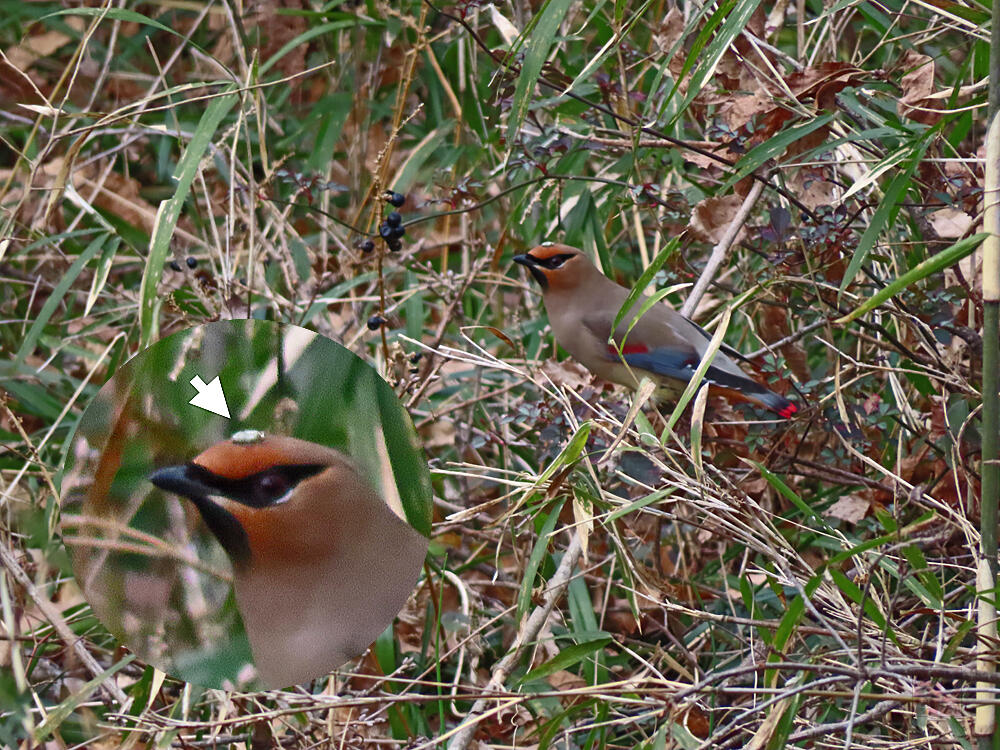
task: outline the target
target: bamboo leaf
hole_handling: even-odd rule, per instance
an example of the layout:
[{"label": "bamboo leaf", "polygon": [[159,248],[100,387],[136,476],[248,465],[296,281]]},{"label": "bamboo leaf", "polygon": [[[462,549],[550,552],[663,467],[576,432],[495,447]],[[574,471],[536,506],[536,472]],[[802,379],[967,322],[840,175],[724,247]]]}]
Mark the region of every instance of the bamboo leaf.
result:
[{"label": "bamboo leaf", "polygon": [[[717,32],[702,54],[696,56],[700,63],[689,81],[687,92],[682,103],[678,104],[676,113],[672,119],[670,125],[674,124],[687,110],[688,106],[701,91],[707,86],[724,54],[735,39],[743,30],[760,3],[760,0],[746,0],[741,3],[736,3],[731,12],[722,13],[724,5],[712,17],[713,21],[723,20]],[[693,48],[684,67],[686,67],[696,52]],[[683,78],[686,72],[678,77],[678,84]]]},{"label": "bamboo leaf", "polygon": [[841,282],[840,293],[842,293],[853,280],[867,258],[879,235],[892,226],[899,209],[899,203],[911,183],[912,177],[929,143],[928,134],[938,132],[936,128],[927,131],[917,144],[910,151],[910,156],[904,169],[892,180],[860,240]]},{"label": "bamboo leaf", "polygon": [[814,522],[825,531],[830,529],[828,522],[812,508],[780,478],[757,461],[746,461],[756,467],[768,482],[773,487],[801,511],[806,518]]},{"label": "bamboo leaf", "polygon": [[678,400],[662,434],[661,445],[665,445],[667,436],[673,429],[687,405],[700,387],[705,375],[721,345],[730,320],[732,307],[726,307],[723,312],[723,316],[710,342],[702,355],[700,363]]},{"label": "bamboo leaf", "polygon": [[613,639],[609,635],[592,640],[562,648],[555,657],[526,673],[518,682],[523,684],[544,678],[559,671],[568,669],[592,654],[605,648]]},{"label": "bamboo leaf", "polygon": [[720,195],[726,192],[739,181],[755,171],[763,164],[769,160],[778,158],[784,153],[788,146],[814,131],[826,125],[834,118],[834,114],[828,114],[802,124],[785,129],[773,137],[766,140],[746,153],[737,164],[737,169],[721,187],[716,190],[716,194]]},{"label": "bamboo leaf", "polygon": [[57,11],[44,16],[39,20],[44,20],[50,17],[67,15],[71,15],[114,20],[148,26],[184,38],[184,36],[171,28],[147,16],[132,10],[121,8],[94,7],[96,8],[74,8]]},{"label": "bamboo leaf", "polygon": [[989,235],[985,233],[980,233],[970,237],[963,239],[946,249],[920,263],[879,291],[849,314],[837,320],[837,324],[846,324],[881,305],[907,287],[960,261],[976,250]]},{"label": "bamboo leaf", "polygon": [[[511,110],[510,110],[506,135],[508,144],[513,144],[530,107],[532,94],[559,27],[563,20],[572,0],[547,0],[539,15],[525,47],[524,59],[518,76]],[[526,29],[525,34],[530,32]]]},{"label": "bamboo leaf", "polygon": [[558,520],[564,501],[560,501],[553,508],[544,522],[535,543],[525,569],[522,582],[517,601],[517,620],[523,617],[531,602],[531,595],[537,573],[548,547],[551,535]]},{"label": "bamboo leaf", "polygon": [[[629,20],[627,24],[610,38],[597,53],[593,55],[585,66],[574,79],[560,94],[564,95],[571,91],[583,81],[587,80],[592,74],[604,61],[624,40],[652,3],[652,0],[645,0]],[[624,3],[616,2],[615,10],[616,22],[621,23],[620,14],[624,13]]]}]

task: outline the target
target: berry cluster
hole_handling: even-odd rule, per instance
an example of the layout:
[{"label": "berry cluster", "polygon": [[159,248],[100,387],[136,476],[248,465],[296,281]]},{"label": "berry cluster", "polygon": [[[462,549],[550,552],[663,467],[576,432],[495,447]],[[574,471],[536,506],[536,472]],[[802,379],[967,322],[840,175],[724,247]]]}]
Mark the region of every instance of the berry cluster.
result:
[{"label": "berry cluster", "polygon": [[[402,225],[402,215],[394,210],[387,214],[384,220],[379,226],[379,235],[387,244],[388,249],[392,252],[397,252],[402,249],[402,239],[405,234],[405,229]],[[399,208],[405,203],[406,197],[402,194],[392,191],[388,191],[383,194],[384,200],[395,208]],[[375,248],[374,242],[369,239],[361,242],[359,246],[362,252],[366,254],[372,252]]]},{"label": "berry cluster", "polygon": [[[186,265],[191,269],[197,268],[198,263],[197,259],[192,256],[186,258]],[[168,264],[169,268],[174,271],[179,272],[182,270],[181,265],[175,260],[171,260]]]}]

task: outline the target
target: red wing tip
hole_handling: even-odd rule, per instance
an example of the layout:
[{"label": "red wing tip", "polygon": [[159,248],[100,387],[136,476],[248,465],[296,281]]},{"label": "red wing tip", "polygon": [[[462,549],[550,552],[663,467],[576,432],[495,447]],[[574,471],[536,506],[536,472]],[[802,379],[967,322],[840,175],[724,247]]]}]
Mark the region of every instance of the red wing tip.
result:
[{"label": "red wing tip", "polygon": [[[621,348],[621,355],[649,353],[649,347],[644,344],[628,344]],[[618,350],[613,346],[609,344],[608,349],[609,353],[616,356],[618,355]]]}]

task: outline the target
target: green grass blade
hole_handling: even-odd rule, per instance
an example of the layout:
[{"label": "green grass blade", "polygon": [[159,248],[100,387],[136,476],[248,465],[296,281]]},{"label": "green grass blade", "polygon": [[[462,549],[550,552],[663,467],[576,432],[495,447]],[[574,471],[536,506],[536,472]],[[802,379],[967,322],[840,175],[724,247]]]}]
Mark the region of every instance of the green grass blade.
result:
[{"label": "green grass blade", "polygon": [[526,612],[530,604],[533,585],[539,568],[546,553],[551,536],[559,517],[564,501],[560,501],[549,513],[540,530],[534,546],[527,562],[517,600],[517,619],[520,620]]},{"label": "green grass blade", "polygon": [[613,638],[609,635],[569,646],[561,649],[557,655],[551,659],[526,673],[518,682],[522,684],[547,677],[559,671],[568,669],[584,659],[607,646]]},{"label": "green grass blade", "polygon": [[958,262],[974,252],[989,235],[985,233],[980,233],[961,240],[943,251],[921,262],[879,291],[849,314],[837,320],[837,324],[845,324],[874,309],[888,300],[910,285],[926,278]]},{"label": "green grass blade", "polygon": [[547,0],[539,15],[534,28],[526,44],[524,59],[518,76],[506,133],[507,144],[513,144],[530,107],[533,91],[558,30],[571,4],[570,0]]},{"label": "green grass blade", "polygon": [[841,294],[854,279],[874,246],[878,236],[891,227],[899,210],[899,204],[911,184],[912,176],[919,165],[929,142],[924,137],[913,150],[903,169],[892,180],[861,238],[840,284]]},{"label": "green grass blade", "polygon": [[[592,56],[584,68],[564,90],[562,94],[571,91],[583,81],[589,78],[612,52],[619,46],[652,3],[652,0],[646,0],[637,10],[622,29],[608,40],[596,54]],[[616,3],[616,17],[621,9]]]},{"label": "green grass blade", "polygon": [[74,282],[88,262],[98,254],[109,240],[110,235],[102,233],[91,242],[80,254],[61,278],[37,315],[22,344],[15,357],[15,363],[23,363],[28,355],[33,351],[45,327]]},{"label": "green grass blade", "polygon": [[157,297],[156,292],[175,228],[201,161],[210,144],[211,140],[222,121],[238,100],[237,94],[223,94],[214,98],[207,107],[180,159],[173,176],[178,185],[172,197],[162,202],[158,209],[140,289],[140,314],[141,346],[146,347],[156,338],[157,330],[155,315]]},{"label": "green grass blade", "polygon": [[779,477],[770,471],[760,463],[748,461],[759,470],[767,482],[804,514],[806,519],[813,521],[825,530],[830,530],[829,522],[813,509]]},{"label": "green grass blade", "polygon": [[[680,237],[675,237],[670,239],[640,276],[627,296],[616,316],[611,330],[615,331],[635,304],[643,295],[645,290],[670,256],[675,252],[680,243]],[[636,321],[644,312],[649,309],[647,305],[636,317]],[[606,269],[609,273],[612,269]]]},{"label": "green grass blade", "polygon": [[135,654],[130,654],[115,663],[106,670],[85,683],[82,687],[49,711],[45,720],[34,732],[34,742],[40,742],[50,735],[84,702],[106,681],[136,658]]}]

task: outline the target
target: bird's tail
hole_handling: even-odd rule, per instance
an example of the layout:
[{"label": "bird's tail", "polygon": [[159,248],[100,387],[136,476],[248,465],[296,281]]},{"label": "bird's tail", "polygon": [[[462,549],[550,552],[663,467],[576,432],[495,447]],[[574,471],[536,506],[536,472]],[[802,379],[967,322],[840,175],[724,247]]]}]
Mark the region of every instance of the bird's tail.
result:
[{"label": "bird's tail", "polygon": [[[785,419],[790,418],[798,412],[798,407],[791,401],[759,384],[742,373],[733,372],[734,364],[731,369],[712,364],[705,371],[704,380],[715,390],[735,401],[749,401],[767,408]],[[684,352],[665,347],[650,352],[644,346],[641,351],[623,351],[621,358],[630,366],[685,382],[690,380],[698,364],[697,359],[687,356]],[[609,353],[615,360],[620,358],[613,348]]]},{"label": "bird's tail", "polygon": [[790,419],[800,410],[795,403],[748,378],[736,388],[721,386],[716,386],[715,390],[721,393],[731,400],[752,402],[771,410],[783,419]]}]

